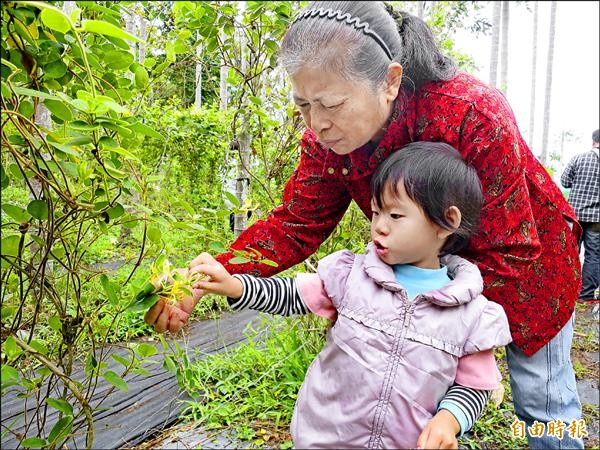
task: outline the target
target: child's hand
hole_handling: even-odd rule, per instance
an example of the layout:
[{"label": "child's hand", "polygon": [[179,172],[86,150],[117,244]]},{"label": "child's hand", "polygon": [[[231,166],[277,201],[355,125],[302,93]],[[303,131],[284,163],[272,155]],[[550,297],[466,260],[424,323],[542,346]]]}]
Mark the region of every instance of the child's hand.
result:
[{"label": "child's hand", "polygon": [[217,261],[208,253],[202,253],[190,263],[190,274],[199,274],[207,276],[208,280],[201,280],[196,282],[192,287],[200,290],[202,294],[209,293],[225,296],[236,299],[241,297],[243,293],[243,287],[241,282],[229,274],[222,264]]},{"label": "child's hand", "polygon": [[417,449],[458,449],[458,443],[455,435],[460,431],[460,426],[454,415],[447,410],[442,409],[428,422],[417,440]]}]

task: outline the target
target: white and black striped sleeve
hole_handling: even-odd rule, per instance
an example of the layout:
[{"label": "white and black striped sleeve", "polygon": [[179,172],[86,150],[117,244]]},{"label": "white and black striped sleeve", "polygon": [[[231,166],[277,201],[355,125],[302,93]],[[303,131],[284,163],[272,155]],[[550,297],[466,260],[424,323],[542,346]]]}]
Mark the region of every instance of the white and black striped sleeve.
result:
[{"label": "white and black striped sleeve", "polygon": [[460,437],[472,427],[475,422],[481,415],[490,396],[491,391],[485,390],[478,390],[466,387],[455,383],[448,391],[438,406],[438,410],[445,409],[452,413],[460,424],[461,428]]},{"label": "white and black striped sleeve", "polygon": [[300,314],[306,315],[310,312],[298,293],[295,280],[294,278],[273,277],[267,278],[261,278],[243,274],[232,275],[239,280],[243,286],[243,295],[238,299],[234,299],[228,298],[231,308],[237,310],[248,308],[263,312],[285,316]]}]

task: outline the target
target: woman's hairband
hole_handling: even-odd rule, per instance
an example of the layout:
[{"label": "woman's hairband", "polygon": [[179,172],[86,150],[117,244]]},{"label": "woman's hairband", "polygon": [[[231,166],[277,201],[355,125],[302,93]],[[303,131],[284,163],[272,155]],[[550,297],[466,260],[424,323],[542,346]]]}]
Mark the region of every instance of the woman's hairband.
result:
[{"label": "woman's hairband", "polygon": [[318,8],[319,9],[309,9],[304,11],[297,16],[292,23],[296,22],[303,19],[316,17],[323,18],[334,19],[338,21],[347,23],[348,25],[352,26],[361,31],[365,34],[373,38],[380,46],[384,51],[390,60],[393,60],[393,55],[384,41],[375,31],[371,30],[368,23],[363,22],[358,18],[338,10]]}]

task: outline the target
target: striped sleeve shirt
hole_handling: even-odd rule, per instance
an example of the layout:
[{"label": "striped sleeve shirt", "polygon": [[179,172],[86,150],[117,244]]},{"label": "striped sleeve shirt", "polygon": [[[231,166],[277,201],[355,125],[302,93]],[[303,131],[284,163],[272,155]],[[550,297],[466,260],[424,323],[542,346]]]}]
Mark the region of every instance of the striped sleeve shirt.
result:
[{"label": "striped sleeve shirt", "polygon": [[[296,315],[304,315],[311,313],[298,292],[294,278],[273,277],[267,278],[261,278],[243,274],[232,275],[243,284],[243,295],[238,299],[228,299],[232,310],[240,310],[246,308],[268,313],[285,316]],[[469,430],[482,413],[491,392],[486,390],[478,390],[455,384],[448,391],[438,406],[438,410],[445,409],[452,413],[460,425],[461,429],[460,436]]]}]

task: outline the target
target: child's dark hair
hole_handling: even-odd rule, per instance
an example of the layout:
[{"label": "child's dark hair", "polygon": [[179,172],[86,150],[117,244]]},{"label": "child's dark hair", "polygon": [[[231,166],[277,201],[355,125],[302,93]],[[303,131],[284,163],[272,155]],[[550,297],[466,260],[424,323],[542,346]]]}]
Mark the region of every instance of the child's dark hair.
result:
[{"label": "child's dark hair", "polygon": [[373,175],[371,182],[371,194],[378,207],[383,207],[383,196],[386,189],[397,195],[399,182],[403,182],[404,187],[409,197],[422,208],[427,217],[433,222],[446,229],[453,230],[452,226],[445,217],[446,210],[451,206],[456,206],[461,212],[461,224],[447,240],[441,250],[442,254],[454,254],[467,246],[470,237],[478,226],[483,199],[481,183],[474,168],[468,165],[457,150],[445,143],[420,141],[408,144],[396,151],[381,163]]}]

